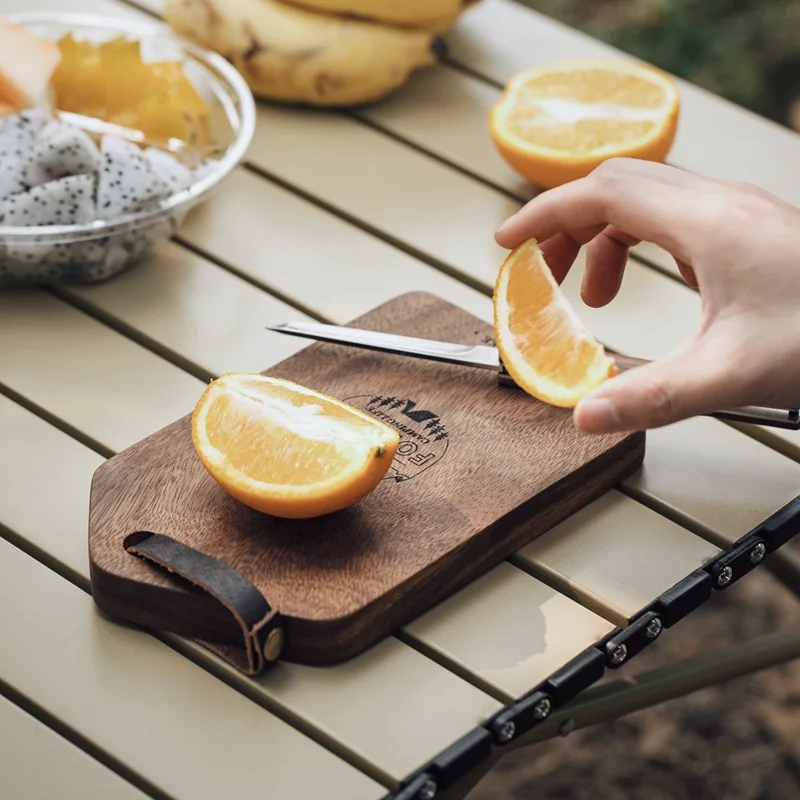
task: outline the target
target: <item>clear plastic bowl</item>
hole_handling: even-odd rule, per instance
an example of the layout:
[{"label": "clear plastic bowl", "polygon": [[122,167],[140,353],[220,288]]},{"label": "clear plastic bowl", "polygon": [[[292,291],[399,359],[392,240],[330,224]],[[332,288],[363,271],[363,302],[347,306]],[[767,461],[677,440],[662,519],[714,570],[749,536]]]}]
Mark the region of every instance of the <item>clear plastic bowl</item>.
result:
[{"label": "clear plastic bowl", "polygon": [[39,35],[55,40],[72,31],[76,37],[102,41],[121,35],[142,40],[143,47],[167,48],[182,54],[185,70],[210,105],[212,135],[222,144],[212,163],[201,170],[197,181],[147,210],[85,224],[18,227],[0,226],[0,288],[61,283],[95,283],[109,279],[142,260],[155,243],[174,234],[190,209],[205,199],[243,159],[253,138],[255,126],[255,102],[249,87],[236,69],[220,56],[179,38],[166,25],[97,15],[45,12],[11,14],[11,19]]}]

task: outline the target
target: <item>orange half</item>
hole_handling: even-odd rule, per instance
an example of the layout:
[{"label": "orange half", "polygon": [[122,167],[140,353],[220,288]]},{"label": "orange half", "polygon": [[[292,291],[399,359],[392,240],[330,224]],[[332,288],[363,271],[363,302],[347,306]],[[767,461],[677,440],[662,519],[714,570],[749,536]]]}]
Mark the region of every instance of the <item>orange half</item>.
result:
[{"label": "orange half", "polygon": [[198,457],[213,478],[231,495],[244,504],[266,514],[287,518],[310,518],[338,511],[360,500],[375,488],[388,471],[399,442],[399,436],[395,431],[369,415],[338,400],[285,380],[247,373],[231,373],[211,382],[197,403],[192,418],[192,439]]},{"label": "orange half", "polygon": [[572,408],[587,393],[618,372],[614,361],[584,327],[557,284],[535,240],[529,239],[510,253],[502,264],[496,283],[493,297],[495,338],[501,360],[514,381],[529,394],[550,405]]},{"label": "orange half", "polygon": [[490,134],[500,154],[516,172],[542,188],[550,188],[585,176],[605,160],[614,157],[628,157],[663,162],[674,142],[680,110],[680,99],[677,85],[671,77],[655,68],[627,61],[571,61],[551,63],[516,74],[490,112],[489,123]]}]

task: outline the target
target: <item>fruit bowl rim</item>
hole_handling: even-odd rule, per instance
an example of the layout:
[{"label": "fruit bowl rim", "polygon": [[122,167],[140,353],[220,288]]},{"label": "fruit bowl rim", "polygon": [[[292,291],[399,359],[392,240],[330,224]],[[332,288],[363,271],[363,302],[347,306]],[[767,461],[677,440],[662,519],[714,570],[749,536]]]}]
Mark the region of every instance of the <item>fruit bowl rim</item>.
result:
[{"label": "fruit bowl rim", "polygon": [[169,42],[180,47],[183,54],[193,59],[210,74],[209,79],[231,95],[231,102],[238,118],[236,135],[223,154],[203,176],[186,188],[172,194],[152,209],[120,215],[111,219],[71,225],[0,226],[0,244],[14,243],[53,244],[57,240],[65,242],[87,241],[151,227],[181,209],[186,211],[206,198],[213,188],[232,172],[243,161],[255,134],[256,106],[254,97],[244,78],[232,64],[215,52],[199,46],[176,34],[163,22],[89,13],[34,11],[6,15],[7,19],[23,26],[53,24],[75,29],[93,29],[135,37],[140,40],[149,39]]}]

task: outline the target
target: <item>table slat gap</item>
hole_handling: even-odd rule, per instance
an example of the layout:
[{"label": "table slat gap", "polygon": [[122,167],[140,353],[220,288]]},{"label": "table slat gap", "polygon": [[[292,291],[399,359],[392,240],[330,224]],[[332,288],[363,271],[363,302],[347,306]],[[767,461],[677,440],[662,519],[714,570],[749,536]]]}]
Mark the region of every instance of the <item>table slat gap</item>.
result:
[{"label": "table slat gap", "polygon": [[379,123],[358,111],[353,111],[342,114],[347,118],[384,136],[434,161],[455,171],[487,188],[523,205],[542,190],[532,186],[533,195],[527,196],[503,186],[499,183],[476,172],[437,151],[424,146],[382,124]]},{"label": "table slat gap", "polygon": [[0,675],[0,696],[5,698],[62,738],[136,788],[153,800],[175,800],[136,771],[107,752],[44,708],[9,684]]},{"label": "table slat gap", "polygon": [[[10,800],[42,800],[49,797],[57,797],[61,800],[147,800],[142,790],[96,759],[73,742],[58,733],[38,718],[0,694],[0,729],[5,735],[0,757],[0,773],[6,797]],[[32,765],[46,765],[46,769],[31,769]]]},{"label": "table slat gap", "polygon": [[91,450],[106,458],[113,456],[115,451],[98,441],[70,423],[44,408],[23,394],[0,381],[0,397],[5,397],[28,411]]},{"label": "table slat gap", "polygon": [[65,580],[87,593],[91,593],[90,580],[82,575],[68,564],[60,560],[32,541],[28,539],[0,521],[0,538],[57,574]]},{"label": "table slat gap", "polygon": [[[164,691],[153,678],[162,675],[166,667],[171,679],[181,675],[187,683],[173,687],[177,695],[175,700],[162,696],[162,702],[187,703],[186,694],[193,684],[209,693],[226,726],[234,731],[234,721],[252,728],[249,736],[243,736],[237,759],[250,773],[255,769],[245,756],[248,747],[254,754],[257,739],[283,734],[284,757],[291,755],[287,737],[308,756],[319,758],[319,764],[360,790],[362,798],[375,798],[374,789],[392,789],[397,781],[380,781],[315,742],[277,716],[250,708],[251,700],[224,683],[217,684],[202,666],[185,661],[142,628],[117,624],[95,610],[88,593],[56,576],[47,567],[0,538],[0,565],[8,577],[1,588],[8,598],[23,585],[30,584],[39,590],[33,607],[21,604],[25,615],[41,614],[42,597],[58,596],[56,619],[62,618],[49,645],[61,645],[74,625],[82,646],[77,663],[56,671],[62,682],[73,671],[86,686],[93,686],[90,670],[101,661],[112,668],[98,674],[95,702],[103,697],[107,703],[113,686],[125,677],[134,693],[150,697]],[[174,763],[154,761],[154,745],[126,731],[125,726],[110,727],[99,721],[103,715],[92,705],[83,707],[76,698],[57,693],[51,686],[46,698],[37,696],[33,704],[69,730],[80,726],[79,735],[98,751],[118,752],[123,744],[135,751],[135,757],[156,767],[164,784],[181,780],[180,797],[189,797],[182,787],[198,778],[180,779]],[[26,671],[27,658],[42,658],[42,637],[34,637],[39,643],[32,650],[20,647],[18,639],[25,625],[19,620],[3,618],[15,655],[9,665],[3,665],[2,681],[19,698],[26,697],[34,687],[43,688],[42,668]],[[196,745],[207,752],[220,734],[209,727],[212,706],[197,702],[194,708],[183,706],[186,711],[206,724],[195,731]],[[287,784],[293,779],[314,783],[315,775],[297,775],[283,764],[281,797],[286,797]],[[130,722],[137,718],[141,725],[144,712],[140,703],[127,706],[123,714]],[[227,782],[235,775],[241,791],[249,775],[231,771],[230,764],[222,759],[221,765],[228,768]],[[134,676],[129,657],[141,652],[145,672]],[[158,789],[151,793],[159,800],[169,800],[176,789]],[[107,735],[113,730],[112,746],[101,746],[100,729]],[[179,749],[180,758],[187,758],[189,754],[184,743]],[[208,771],[207,777],[219,783],[223,778]],[[171,722],[173,736],[182,721]],[[148,676],[153,684],[145,690],[143,683]],[[159,779],[152,774],[149,779],[154,783]]]},{"label": "table slat gap", "polygon": [[[337,740],[276,701],[266,694],[257,690],[257,683],[233,670],[208,651],[188,640],[167,632],[135,627],[146,632],[169,648],[211,674],[236,691],[361,772],[390,789],[396,787],[396,781],[391,776]],[[0,539],[21,551],[38,563],[52,571],[86,594],[91,596],[91,588],[89,580],[0,522]],[[54,724],[44,723],[56,730],[72,731],[38,706],[31,704],[38,719],[42,714],[52,720]],[[87,741],[78,745],[95,757],[96,746]],[[16,694],[14,687],[6,686],[0,676],[0,696],[6,687],[9,694]],[[157,800],[170,800],[153,786],[153,797]],[[64,736],[77,744],[81,737],[75,732]],[[103,613],[95,608],[95,612],[106,619]],[[114,622],[130,628],[126,623]],[[14,702],[22,707],[22,702]]]},{"label": "table slat gap", "polygon": [[179,353],[147,335],[142,331],[107,312],[100,306],[90,302],[80,295],[70,292],[68,288],[59,287],[49,292],[63,302],[114,331],[125,338],[144,348],[155,355],[167,361],[183,371],[204,382],[208,382],[215,377],[200,365],[183,356]]},{"label": "table slat gap", "polygon": [[629,621],[623,614],[617,613],[599,598],[587,589],[578,590],[566,579],[541,564],[525,559],[516,553],[505,560],[510,564],[578,603],[614,625],[620,627],[625,627]]},{"label": "table slat gap", "polygon": [[393,632],[393,636],[401,642],[468,682],[476,688],[488,694],[501,703],[506,704],[513,702],[517,699],[513,694],[504,690],[499,686],[485,680],[481,674],[471,670],[448,656],[426,641],[414,635],[404,628]]},{"label": "table slat gap", "polygon": [[168,632],[156,630],[147,630],[151,635],[175,652],[210,674],[260,707],[358,770],[389,789],[395,789],[399,783],[393,776],[298,713],[294,713],[291,707],[274,699],[271,695],[259,690],[258,680],[251,679],[239,673],[209,651],[189,640]]},{"label": "table slat gap", "polygon": [[239,269],[230,263],[197,245],[179,234],[174,237],[174,241],[179,245],[194,254],[249,284],[257,289],[319,322],[327,323],[333,321],[305,304],[298,298],[289,296],[276,287],[259,280],[249,273]]},{"label": "table slat gap", "polygon": [[643,491],[625,481],[616,488],[620,493],[648,508],[724,550],[730,549],[732,543],[708,526],[662,501],[658,498]]},{"label": "table slat gap", "polygon": [[[290,193],[296,197],[350,225],[363,233],[388,245],[447,276],[455,279],[466,286],[486,294],[486,285],[476,278],[428,252],[400,238],[377,226],[372,224],[326,200],[276,175],[264,167],[252,162],[246,162],[242,168]],[[200,250],[201,255],[206,255]]]},{"label": "table slat gap", "polygon": [[786,457],[800,464],[800,431],[794,431],[771,429],[741,423],[729,422],[729,426]]},{"label": "table slat gap", "polygon": [[[174,651],[214,676],[235,690],[357,769],[388,788],[393,788],[396,784],[392,776],[376,767],[355,752],[311,724],[262,692],[257,691],[255,682],[231,669],[208,651],[188,640],[167,632],[155,630],[145,631]],[[4,540],[85,593],[91,596],[91,589],[89,580],[0,522],[0,539]],[[22,698],[23,702],[14,701],[21,706],[26,702],[36,711],[34,715],[50,727],[70,732],[65,737],[95,757],[96,746],[86,740],[85,746],[79,734],[66,727],[44,709]],[[0,696],[6,688],[9,694],[17,694],[12,686],[7,686],[0,676]],[[160,799],[167,797],[154,788],[152,797]],[[54,724],[47,723],[42,717],[50,718]],[[96,610],[102,617],[107,616]]]}]

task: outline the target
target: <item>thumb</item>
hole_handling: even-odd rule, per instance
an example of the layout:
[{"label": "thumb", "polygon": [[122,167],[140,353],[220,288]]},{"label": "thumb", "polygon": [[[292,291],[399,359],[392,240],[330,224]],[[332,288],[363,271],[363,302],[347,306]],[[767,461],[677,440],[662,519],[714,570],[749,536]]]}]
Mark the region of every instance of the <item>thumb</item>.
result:
[{"label": "thumb", "polygon": [[574,412],[574,419],[577,429],[587,433],[607,433],[621,431],[642,430],[663,426],[694,416],[721,409],[737,403],[738,387],[731,385],[737,370],[725,370],[724,365],[728,360],[706,340],[701,338],[678,351],[660,360],[628,370],[607,381],[580,401]]}]

